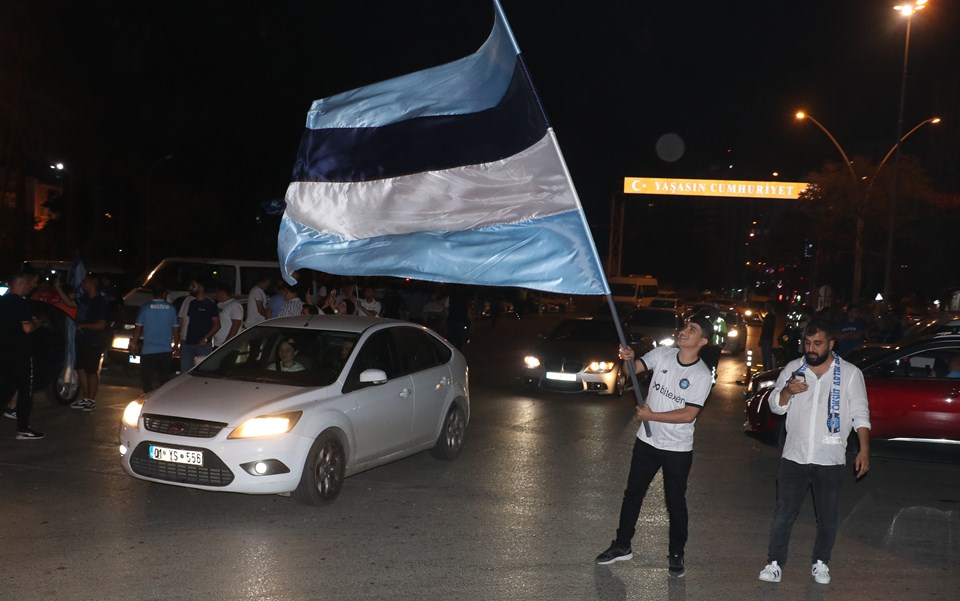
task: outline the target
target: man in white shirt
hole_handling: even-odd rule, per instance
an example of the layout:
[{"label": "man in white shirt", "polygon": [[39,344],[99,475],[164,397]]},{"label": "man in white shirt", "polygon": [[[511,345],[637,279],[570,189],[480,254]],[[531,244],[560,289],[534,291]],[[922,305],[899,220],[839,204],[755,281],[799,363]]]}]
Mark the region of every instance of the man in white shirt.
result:
[{"label": "man in white shirt", "polygon": [[247,302],[247,316],[244,325],[247,329],[271,317],[267,306],[268,300],[266,290],[270,283],[270,277],[263,277],[249,291]]},{"label": "man in white shirt", "polygon": [[364,298],[358,300],[356,310],[358,315],[372,316],[376,317],[380,315],[381,307],[381,303],[375,299],[375,290],[371,287],[366,287],[365,289]]},{"label": "man in white shirt", "polygon": [[238,333],[243,322],[243,306],[231,296],[231,287],[219,283],[215,287],[214,297],[219,310],[219,317],[221,326],[214,335],[212,342],[215,349],[224,344]]},{"label": "man in white shirt", "polygon": [[304,306],[304,302],[299,297],[296,290],[291,287],[287,286],[281,289],[281,293],[285,301],[277,317],[284,317],[301,315]]},{"label": "man in white shirt", "polygon": [[813,550],[811,573],[817,583],[828,584],[831,578],[828,566],[837,531],[839,495],[845,473],[845,454],[848,435],[854,429],[857,433],[860,448],[854,463],[857,478],[863,477],[869,469],[869,409],[863,375],[857,367],[843,360],[834,351],[835,333],[831,322],[815,318],[804,328],[803,339],[804,356],[788,363],[781,373],[769,398],[770,409],[776,414],[786,414],[786,438],[778,474],[777,503],[769,538],[768,562],[758,578],[770,582],[779,582],[787,560],[789,541],[793,525],[808,491],[812,489],[817,519],[817,534]]},{"label": "man in white shirt", "polygon": [[714,333],[712,321],[704,315],[696,315],[677,333],[677,347],[659,346],[635,361],[633,349],[621,348],[620,353],[625,362],[634,361],[636,372],[650,371],[652,375],[646,403],[636,410],[638,418],[650,424],[650,436],[641,426],[635,442],[627,485],[624,493],[616,536],[609,548],[596,558],[597,564],[606,565],[632,558],[631,542],[644,498],[650,483],[662,469],[665,498],[669,517],[669,576],[679,578],[685,575],[684,550],[688,535],[688,514],[685,496],[689,474],[692,466],[695,421],[712,388],[712,371],[701,358],[701,350],[708,345]]}]

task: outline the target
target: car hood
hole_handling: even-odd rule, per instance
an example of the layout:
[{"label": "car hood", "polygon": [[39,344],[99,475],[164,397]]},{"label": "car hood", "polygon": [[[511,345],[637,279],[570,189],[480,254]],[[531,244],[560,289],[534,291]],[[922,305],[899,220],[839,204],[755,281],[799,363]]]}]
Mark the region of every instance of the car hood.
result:
[{"label": "car hood", "polygon": [[539,358],[563,358],[582,361],[593,360],[617,360],[618,346],[616,342],[595,342],[571,340],[553,341],[547,340],[536,347],[535,352]]},{"label": "car hood", "polygon": [[327,387],[300,387],[275,384],[213,378],[186,374],[178,377],[147,396],[142,412],[147,413],[220,422],[235,426],[252,417],[300,409],[305,405],[324,401],[338,394],[339,382]]}]

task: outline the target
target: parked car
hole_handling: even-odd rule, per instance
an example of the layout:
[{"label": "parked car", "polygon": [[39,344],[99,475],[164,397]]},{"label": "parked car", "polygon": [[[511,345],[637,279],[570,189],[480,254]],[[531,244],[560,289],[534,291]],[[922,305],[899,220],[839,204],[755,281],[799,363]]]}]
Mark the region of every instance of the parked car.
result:
[{"label": "parked car", "polygon": [[[960,440],[960,369],[951,375],[951,364],[960,365],[960,334],[948,331],[935,334],[927,338],[897,345],[864,345],[855,349],[848,355],[848,359],[863,371],[871,414],[871,437],[889,439]],[[773,415],[767,402],[781,371],[780,369],[756,374],[745,393],[745,409],[747,417],[744,427],[748,432],[770,432],[778,429],[780,417]]]},{"label": "parked car", "polygon": [[[623,364],[618,355],[620,342],[613,320],[609,318],[582,318],[564,320],[534,348],[524,355],[521,382],[524,388],[537,388],[545,390],[563,392],[595,392],[602,395],[621,395],[627,387],[629,376],[622,368]],[[639,356],[655,346],[651,338],[628,340]]]},{"label": "parked car", "polygon": [[255,494],[291,493],[303,503],[319,505],[333,501],[341,491],[345,477],[429,449],[440,459],[454,459],[463,447],[470,411],[466,361],[461,353],[426,327],[392,319],[334,315],[273,319],[241,332],[193,369],[125,407],[120,428],[120,451],[122,468],[136,478],[184,487]]}]

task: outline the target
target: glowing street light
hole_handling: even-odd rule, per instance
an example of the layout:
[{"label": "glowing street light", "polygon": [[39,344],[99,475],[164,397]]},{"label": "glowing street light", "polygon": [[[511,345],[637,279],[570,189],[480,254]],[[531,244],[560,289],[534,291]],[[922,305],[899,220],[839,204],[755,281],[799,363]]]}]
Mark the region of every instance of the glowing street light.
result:
[{"label": "glowing street light", "polygon": [[794,117],[800,121],[807,120],[811,121],[825,133],[840,153],[853,181],[854,205],[856,209],[857,219],[855,243],[855,256],[853,282],[851,295],[853,302],[857,302],[859,298],[862,276],[862,244],[864,223],[859,194],[859,180],[853,168],[852,163],[839,143],[826,127],[813,117],[803,111],[797,111]]},{"label": "glowing street light", "polygon": [[883,294],[885,298],[890,298],[891,286],[891,270],[893,250],[893,235],[895,224],[895,218],[897,194],[899,167],[901,153],[900,149],[901,143],[906,136],[902,136],[906,83],[907,79],[911,24],[913,14],[925,8],[928,0],[916,0],[911,4],[903,4],[892,7],[907,19],[907,23],[905,39],[903,67],[899,110],[897,128],[893,181],[891,199],[888,218],[888,229]]}]

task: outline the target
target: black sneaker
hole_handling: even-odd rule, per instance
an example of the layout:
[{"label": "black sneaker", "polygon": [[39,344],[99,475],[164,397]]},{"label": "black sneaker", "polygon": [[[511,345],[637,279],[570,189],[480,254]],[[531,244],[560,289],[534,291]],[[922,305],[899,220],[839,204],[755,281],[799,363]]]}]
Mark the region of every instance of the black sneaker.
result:
[{"label": "black sneaker", "polygon": [[36,440],[44,438],[44,434],[36,431],[30,428],[25,431],[21,431],[17,433],[16,440]]},{"label": "black sneaker", "polygon": [[17,419],[17,411],[14,407],[14,409],[8,409],[4,410],[3,415],[4,417],[15,420]]},{"label": "black sneaker", "polygon": [[669,562],[669,569],[668,573],[670,577],[679,578],[684,577],[685,573],[684,560],[684,556],[681,554],[672,554],[668,556]]},{"label": "black sneaker", "polygon": [[632,549],[628,546],[620,546],[615,539],[611,544],[609,548],[596,557],[596,563],[600,565],[608,565],[618,561],[623,561],[632,559]]}]

